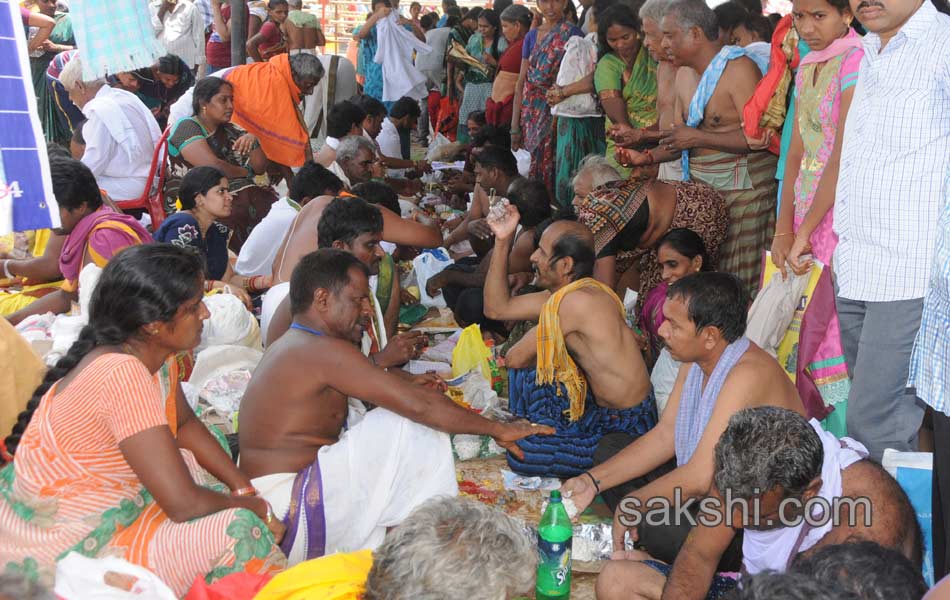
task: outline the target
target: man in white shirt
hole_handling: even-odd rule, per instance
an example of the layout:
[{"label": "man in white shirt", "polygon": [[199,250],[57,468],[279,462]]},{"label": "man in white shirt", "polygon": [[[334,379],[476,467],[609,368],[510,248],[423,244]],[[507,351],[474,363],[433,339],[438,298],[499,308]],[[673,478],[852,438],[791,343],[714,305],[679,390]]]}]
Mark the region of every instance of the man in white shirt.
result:
[{"label": "man in white shirt", "polygon": [[314,162],[328,168],[333,164],[336,159],[338,146],[342,138],[352,135],[362,135],[363,131],[362,126],[365,114],[359,106],[352,102],[346,100],[333,105],[328,112],[327,125],[327,135],[324,144],[314,158]]},{"label": "man in white shirt", "polygon": [[302,207],[312,199],[321,196],[336,196],[343,188],[343,183],[338,177],[324,167],[314,162],[307,162],[296,174],[290,184],[288,196],[273,204],[266,217],[256,225],[242,247],[235,266],[235,271],[239,274],[246,276],[260,275],[270,277],[274,260],[289,228]]},{"label": "man in white shirt", "polygon": [[930,0],[851,0],[853,12],[869,32],[863,39],[864,57],[845,127],[834,209],[834,230],[840,239],[834,257],[837,291],[836,300],[844,352],[852,382],[848,403],[847,426],[850,435],[867,446],[873,459],[880,460],[886,447],[909,452],[917,449],[917,434],[924,412],[913,391],[907,387],[911,351],[921,320],[923,301],[930,275],[941,208],[946,198],[945,180],[950,164],[950,17],[938,13]]},{"label": "man in white shirt", "polygon": [[81,161],[94,173],[99,186],[115,201],[139,199],[144,193],[152,157],[161,135],[158,125],[153,115],[137,96],[129,92],[108,86],[104,79],[82,82],[82,64],[80,56],[76,56],[66,66],[60,76],[60,81],[69,94],[69,98],[83,113],[87,120],[83,127],[83,136],[87,145]]},{"label": "man in white shirt", "polygon": [[[383,122],[381,130],[376,139],[383,160],[388,166],[397,168],[390,168],[387,173],[389,177],[404,178],[408,167],[423,166],[411,162],[409,152],[409,136],[412,130],[416,127],[421,111],[417,102],[410,97],[403,97],[394,103],[390,110],[389,115]],[[392,163],[394,158],[397,164]]]},{"label": "man in white shirt", "polygon": [[190,0],[152,0],[149,5],[151,16],[151,22],[157,38],[166,48],[168,53],[180,56],[195,74],[199,66],[205,64],[205,22],[201,9]]}]

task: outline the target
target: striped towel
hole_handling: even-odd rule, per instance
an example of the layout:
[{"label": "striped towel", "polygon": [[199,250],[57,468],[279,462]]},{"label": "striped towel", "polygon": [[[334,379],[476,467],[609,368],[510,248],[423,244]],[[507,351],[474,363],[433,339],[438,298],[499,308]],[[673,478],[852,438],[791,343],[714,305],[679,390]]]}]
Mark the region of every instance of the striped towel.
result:
[{"label": "striped towel", "polygon": [[84,80],[91,81],[112,74],[150,66],[168,52],[156,38],[155,32],[152,28],[148,3],[142,0],[131,2],[115,2],[104,0],[73,0],[69,8],[76,41],[82,57]]}]

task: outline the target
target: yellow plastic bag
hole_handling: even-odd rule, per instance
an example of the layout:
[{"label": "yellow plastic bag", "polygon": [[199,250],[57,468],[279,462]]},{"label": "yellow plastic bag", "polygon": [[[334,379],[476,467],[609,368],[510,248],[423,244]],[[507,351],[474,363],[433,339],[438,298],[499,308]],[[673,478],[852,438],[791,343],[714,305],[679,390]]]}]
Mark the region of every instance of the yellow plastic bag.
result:
[{"label": "yellow plastic bag", "polygon": [[458,377],[476,368],[480,368],[482,374],[486,381],[493,381],[489,361],[492,353],[483,340],[479,325],[473,324],[464,329],[452,354],[452,366],[453,378]]}]

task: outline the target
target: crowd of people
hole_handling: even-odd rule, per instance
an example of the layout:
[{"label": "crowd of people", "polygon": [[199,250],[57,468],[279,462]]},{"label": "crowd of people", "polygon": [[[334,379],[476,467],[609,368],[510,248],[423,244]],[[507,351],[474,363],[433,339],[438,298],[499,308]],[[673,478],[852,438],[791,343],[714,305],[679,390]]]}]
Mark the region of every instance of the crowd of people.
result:
[{"label": "crowd of people", "polygon": [[[323,24],[297,0],[249,1],[244,15],[247,64],[231,59],[231,4],[215,0],[153,0],[141,9],[166,54],[139,69],[89,78],[82,18],[72,22],[66,0],[26,0],[21,13],[60,227],[1,237],[0,348],[5,348],[0,407],[0,594],[41,594],[67,555],[121,558],[150,570],[178,597],[238,573],[257,579],[264,599],[291,588],[319,598],[333,585],[340,598],[503,598],[531,592],[537,558],[523,525],[497,509],[459,496],[452,434],[490,437],[518,475],[561,478],[561,491],[581,513],[602,499],[613,513],[613,556],[596,579],[597,598],[950,598],[950,413],[950,8],[944,0],[793,0],[778,12],[756,0],[731,0],[711,8],[704,0],[497,0],[483,7],[443,0],[441,14],[394,0],[373,0],[345,55],[325,54]],[[430,342],[404,315],[422,297],[463,327],[475,324],[506,370],[508,420],[489,419],[453,401],[440,374],[408,370]],[[253,325],[258,351],[226,444],[185,394],[200,343],[222,295]],[[921,508],[881,464],[887,450],[932,452],[932,504]],[[55,347],[43,364],[24,337],[48,316]],[[453,264],[423,278],[411,260],[430,250]],[[931,540],[920,530],[920,513],[932,512]],[[57,352],[55,338],[74,324],[74,337]]]}]

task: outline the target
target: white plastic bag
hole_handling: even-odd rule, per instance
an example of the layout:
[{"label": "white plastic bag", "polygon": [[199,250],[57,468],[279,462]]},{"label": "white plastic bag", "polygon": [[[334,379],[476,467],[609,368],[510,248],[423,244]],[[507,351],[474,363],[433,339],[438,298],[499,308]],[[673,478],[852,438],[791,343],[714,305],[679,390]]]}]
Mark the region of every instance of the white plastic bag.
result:
[{"label": "white plastic bag", "polygon": [[437,133],[430,143],[427,150],[426,159],[431,162],[437,159],[439,155],[439,150],[444,146],[452,143],[447,137],[440,133]]},{"label": "white plastic bag", "polygon": [[159,577],[145,568],[116,557],[88,558],[76,552],[72,552],[57,563],[54,593],[65,600],[121,600],[136,599],[159,600],[176,600],[175,594]]},{"label": "white plastic bag", "polygon": [[[587,38],[571,37],[566,44],[565,51],[556,80],[557,85],[563,87],[574,83],[591,74],[596,67],[597,57],[596,34],[588,34]],[[596,117],[602,114],[594,95],[590,93],[572,95],[550,109],[552,115],[575,118]]]},{"label": "white plastic bag", "polygon": [[415,273],[420,293],[420,301],[424,306],[442,308],[446,307],[446,303],[441,292],[435,297],[430,297],[426,291],[426,284],[429,279],[454,263],[444,248],[427,249],[413,259],[413,269]]},{"label": "white plastic bag", "polygon": [[521,148],[514,152],[513,151],[517,164],[517,168],[520,176],[527,177],[530,171],[531,155],[528,151],[523,148]]}]

